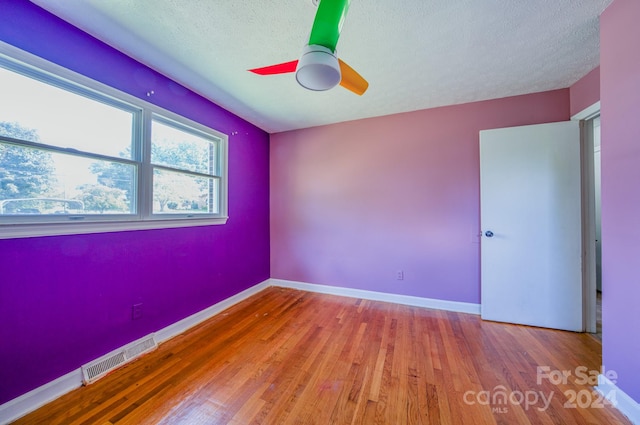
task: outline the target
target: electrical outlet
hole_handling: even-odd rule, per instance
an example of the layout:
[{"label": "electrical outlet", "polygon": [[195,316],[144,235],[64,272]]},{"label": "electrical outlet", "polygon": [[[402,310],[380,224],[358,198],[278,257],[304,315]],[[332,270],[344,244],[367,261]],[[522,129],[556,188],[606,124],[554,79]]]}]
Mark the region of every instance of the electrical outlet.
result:
[{"label": "electrical outlet", "polygon": [[132,320],[136,320],[141,318],[143,313],[142,310],[142,303],[137,303],[139,304],[134,304],[132,307]]},{"label": "electrical outlet", "polygon": [[396,280],[404,280],[404,271],[402,270],[398,270],[396,273]]}]

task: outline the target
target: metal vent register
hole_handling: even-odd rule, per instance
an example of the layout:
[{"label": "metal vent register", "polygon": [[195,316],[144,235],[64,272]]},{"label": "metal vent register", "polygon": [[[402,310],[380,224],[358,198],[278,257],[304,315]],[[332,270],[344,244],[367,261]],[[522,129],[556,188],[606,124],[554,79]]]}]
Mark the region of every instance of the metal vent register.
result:
[{"label": "metal vent register", "polygon": [[110,372],[129,362],[143,354],[152,351],[158,347],[153,334],[133,342],[93,361],[81,367],[84,385],[89,384],[101,378]]}]

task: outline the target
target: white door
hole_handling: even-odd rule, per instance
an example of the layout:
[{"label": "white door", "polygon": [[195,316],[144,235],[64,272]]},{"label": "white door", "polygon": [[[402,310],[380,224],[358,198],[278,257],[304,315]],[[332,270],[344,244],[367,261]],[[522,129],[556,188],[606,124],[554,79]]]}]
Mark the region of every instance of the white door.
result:
[{"label": "white door", "polygon": [[482,240],[481,245],[481,309],[482,319],[582,332],[581,219],[580,131],[578,121],[480,131],[481,211]]}]

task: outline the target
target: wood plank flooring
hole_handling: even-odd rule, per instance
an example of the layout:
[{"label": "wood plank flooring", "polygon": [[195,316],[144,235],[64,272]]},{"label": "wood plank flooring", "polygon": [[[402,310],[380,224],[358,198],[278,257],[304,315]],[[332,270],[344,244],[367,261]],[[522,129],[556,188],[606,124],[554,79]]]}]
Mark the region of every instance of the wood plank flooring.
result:
[{"label": "wood plank flooring", "polygon": [[[68,394],[15,422],[19,424],[212,424],[395,424],[630,424],[620,413],[594,394],[588,382],[581,383],[580,371],[597,371],[601,365],[600,343],[589,335],[486,322],[477,316],[272,287],[238,304],[95,383]],[[571,373],[564,382],[559,377],[563,370]],[[538,374],[538,367],[547,367],[546,373]]]}]

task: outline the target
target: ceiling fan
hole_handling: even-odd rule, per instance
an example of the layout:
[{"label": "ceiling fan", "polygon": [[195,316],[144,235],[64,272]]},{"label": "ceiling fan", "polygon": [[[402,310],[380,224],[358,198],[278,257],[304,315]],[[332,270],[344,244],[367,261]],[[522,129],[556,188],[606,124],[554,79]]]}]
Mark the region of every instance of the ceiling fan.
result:
[{"label": "ceiling fan", "polygon": [[295,72],[296,81],[303,87],[315,91],[329,90],[338,84],[356,94],[361,95],[367,90],[369,84],[365,79],[346,63],[337,57],[336,48],[344,20],[348,10],[350,0],[314,0],[314,4],[319,3],[308,43],[304,48],[300,59],[274,65],[248,70],[259,75],[271,75]]}]

